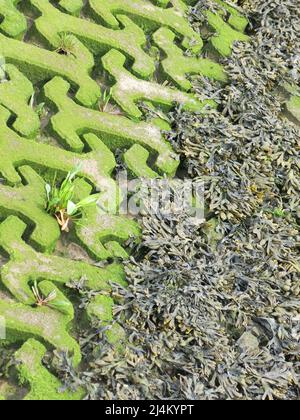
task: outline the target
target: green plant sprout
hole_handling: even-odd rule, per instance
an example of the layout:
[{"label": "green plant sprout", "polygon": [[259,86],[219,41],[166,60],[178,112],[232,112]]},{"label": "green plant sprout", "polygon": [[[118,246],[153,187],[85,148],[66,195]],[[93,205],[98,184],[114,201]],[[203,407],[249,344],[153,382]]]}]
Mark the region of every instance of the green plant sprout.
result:
[{"label": "green plant sprout", "polygon": [[278,218],[283,218],[287,215],[285,210],[281,208],[275,208],[273,212],[273,215]]},{"label": "green plant sprout", "polygon": [[98,194],[91,195],[76,203],[73,202],[75,184],[74,183],[77,175],[80,171],[80,166],[79,166],[69,173],[65,179],[58,188],[56,184],[56,176],[51,185],[47,183],[45,187],[47,196],[47,204],[46,208],[48,213],[54,216],[60,226],[62,231],[69,232],[70,220],[75,221],[79,219],[83,209],[96,203],[98,199]]},{"label": "green plant sprout", "polygon": [[[105,89],[102,93],[101,97],[99,101],[98,107],[100,112],[107,112],[108,107],[110,102],[112,98],[112,93],[111,89]],[[113,109],[115,108],[114,106]]]},{"label": "green plant sprout", "polygon": [[288,212],[287,210],[282,208],[283,207],[277,207],[273,209],[266,208],[265,212],[272,215],[273,217],[278,218],[286,218],[288,216]]},{"label": "green plant sprout", "polygon": [[56,299],[57,295],[56,291],[54,289],[47,297],[43,297],[40,292],[37,282],[36,280],[32,288],[32,291],[35,297],[36,301],[36,306],[40,307],[42,306],[46,306],[51,302]]},{"label": "green plant sprout", "polygon": [[73,55],[75,55],[75,42],[73,36],[67,33],[63,33],[59,35],[59,44],[56,50],[55,51],[59,54],[68,56]]},{"label": "green plant sprout", "polygon": [[35,93],[33,93],[30,99],[30,107],[35,110],[36,113],[40,119],[46,116],[47,115],[47,111],[45,102],[40,103],[35,106]]},{"label": "green plant sprout", "polygon": [[47,115],[47,111],[45,107],[45,103],[43,102],[39,104],[36,107],[35,111],[39,117],[40,118],[41,118]]}]

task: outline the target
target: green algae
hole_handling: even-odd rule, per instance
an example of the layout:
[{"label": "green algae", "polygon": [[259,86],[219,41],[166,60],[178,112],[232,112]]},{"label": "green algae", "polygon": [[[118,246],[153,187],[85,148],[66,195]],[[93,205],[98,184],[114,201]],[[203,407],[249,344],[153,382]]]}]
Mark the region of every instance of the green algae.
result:
[{"label": "green algae", "polygon": [[119,344],[120,345],[122,341],[124,341],[126,337],[124,329],[118,324],[114,322],[113,317],[113,310],[114,302],[112,298],[108,296],[102,295],[98,295],[93,298],[89,304],[87,308],[87,314],[91,319],[95,318],[100,321],[101,327],[105,328],[105,334],[107,339],[110,344],[115,345]]},{"label": "green algae", "polygon": [[300,122],[300,96],[295,95],[293,96],[292,96],[286,104],[287,110],[291,113],[294,118]]},{"label": "green algae", "polygon": [[225,1],[221,0],[214,0],[214,1],[227,11],[230,15],[227,21],[233,28],[240,32],[245,32],[246,29],[249,23],[248,19],[234,7],[226,3]]},{"label": "green algae", "polygon": [[183,109],[194,112],[201,111],[206,107],[214,108],[217,105],[211,100],[200,101],[193,96],[171,88],[157,85],[156,83],[141,80],[137,78],[124,68],[126,59],[121,53],[115,50],[112,50],[102,58],[103,68],[110,73],[116,82],[111,91],[113,97],[120,107],[131,117],[138,119],[143,115],[136,104],[140,101],[144,100],[160,106],[169,109],[175,104],[182,106]]},{"label": "green algae", "polygon": [[0,212],[1,218],[5,217],[9,215],[14,215],[19,217],[33,230],[30,236],[29,242],[43,252],[49,252],[53,250],[59,238],[60,234],[58,226],[55,220],[45,212],[46,195],[45,190],[45,184],[42,178],[29,166],[19,167],[19,171],[26,183],[25,185],[21,185],[17,188],[9,187],[10,186],[0,185]]},{"label": "green algae", "polygon": [[96,82],[90,77],[89,73],[94,65],[94,61],[91,54],[79,41],[75,39],[76,51],[76,56],[67,56],[61,55],[54,51],[49,51],[34,45],[26,43],[22,41],[12,39],[0,34],[0,53],[4,58],[6,63],[13,64],[27,76],[33,83],[37,83],[48,80],[57,75],[64,77],[77,89],[76,97],[78,101],[87,106],[91,106],[95,104],[100,96],[100,89]]},{"label": "green algae", "polygon": [[159,177],[158,173],[152,170],[147,163],[151,154],[144,148],[137,144],[129,149],[123,156],[126,166],[133,175],[143,178],[155,178]]},{"label": "green algae", "polygon": [[221,65],[211,60],[202,58],[185,56],[183,51],[175,44],[175,34],[166,28],[161,28],[153,34],[153,39],[157,46],[166,54],[166,58],[162,61],[161,65],[164,72],[167,76],[169,78],[180,88],[187,91],[191,89],[192,85],[190,81],[188,80],[187,75],[202,75],[214,80],[225,82],[227,81],[226,73]]},{"label": "green algae", "polygon": [[122,285],[126,285],[123,272],[121,267],[114,264],[105,268],[100,268],[81,261],[74,261],[61,257],[39,253],[25,243],[22,239],[26,226],[21,220],[13,216],[9,216],[0,226],[0,244],[9,257],[9,262],[2,267],[0,272],[2,282],[7,288],[19,301],[30,305],[34,304],[35,300],[30,285],[33,282],[41,279],[64,285],[72,280],[86,279],[86,286],[92,290],[111,290],[110,282],[118,283]]},{"label": "green algae", "polygon": [[[103,211],[99,206],[95,204],[84,209],[80,223],[76,224],[75,229],[76,235],[79,241],[86,249],[88,253],[98,260],[106,260],[110,258],[118,258],[127,259],[129,256],[122,245],[130,239],[138,238],[141,232],[137,223],[125,217],[109,214]],[[91,194],[91,186],[82,180],[76,180],[75,199],[79,200]]]},{"label": "green algae", "polygon": [[24,384],[29,385],[30,390],[25,397],[24,400],[32,400],[36,401],[45,400],[80,400],[85,396],[84,391],[80,390],[75,392],[67,391],[63,391],[63,387],[60,381],[45,368],[42,364],[42,360],[46,352],[46,347],[34,339],[30,339],[16,352],[15,357],[20,384]]},{"label": "green algae", "polygon": [[161,8],[150,4],[144,0],[135,0],[134,2],[130,0],[108,0],[104,2],[99,2],[96,0],[90,0],[90,6],[102,20],[112,28],[119,28],[119,23],[116,16],[122,13],[130,15],[135,19],[137,23],[141,23],[152,29],[157,29],[160,27],[168,27],[176,33],[183,39],[183,43],[185,47],[193,46],[194,50],[199,52],[202,48],[203,42],[199,34],[192,29],[185,18],[184,14],[181,9],[171,7],[166,9]]},{"label": "green algae", "polygon": [[0,146],[3,153],[3,158],[0,162],[0,172],[10,185],[20,185],[22,180],[16,169],[20,164],[41,167],[66,174],[71,171],[76,167],[81,167],[79,175],[91,181],[94,186],[100,191],[104,191],[104,200],[110,190],[112,205],[115,210],[115,201],[118,196],[115,182],[109,177],[105,171],[105,161],[102,156],[106,157],[109,151],[99,138],[93,134],[84,135],[84,139],[92,151],[84,154],[79,154],[61,149],[59,151],[59,155],[57,155],[57,147],[46,144],[38,143],[32,140],[25,140],[19,136],[6,125],[9,118],[9,112],[0,106],[0,126],[2,133],[2,137],[0,137]]},{"label": "green algae", "polygon": [[0,306],[1,316],[5,318],[7,331],[7,339],[11,342],[23,342],[30,338],[41,340],[46,343],[51,347],[68,353],[73,356],[74,365],[78,365],[81,359],[80,349],[76,340],[72,338],[68,332],[68,327],[72,319],[58,311],[47,307],[35,308],[16,302],[7,301],[0,299]]},{"label": "green algae", "polygon": [[210,39],[210,42],[213,47],[220,55],[225,57],[230,55],[232,51],[232,47],[234,42],[241,41],[246,42],[250,40],[249,36],[245,35],[245,34],[234,29],[224,21],[220,15],[211,11],[207,11],[206,15],[207,17],[208,25],[212,27],[217,33]]},{"label": "green algae", "polygon": [[58,2],[61,7],[66,11],[71,14],[75,16],[79,16],[81,9],[82,11],[83,4],[83,0],[59,0]]},{"label": "green algae", "polygon": [[125,29],[115,30],[103,27],[92,22],[75,17],[61,12],[46,0],[30,0],[30,3],[38,9],[41,14],[39,18],[35,20],[35,26],[37,30],[53,47],[57,48],[59,44],[59,33],[66,33],[72,34],[85,44],[93,54],[105,53],[112,48],[120,49],[127,56],[133,60],[133,70],[142,77],[146,77],[152,74],[155,69],[154,64],[150,57],[144,52],[142,47],[146,44],[146,38],[144,32],[127,17],[123,15],[117,17]]},{"label": "green algae", "polygon": [[20,13],[16,7],[20,0],[0,0],[0,14],[2,18],[0,25],[0,29],[7,35],[13,38],[21,39],[25,33],[27,29],[27,22],[25,16],[21,13]]},{"label": "green algae", "polygon": [[16,116],[16,119],[13,125],[14,129],[23,136],[31,138],[36,136],[40,128],[40,122],[38,116],[34,111],[32,107],[29,103],[34,93],[33,85],[15,66],[8,64],[5,66],[5,70],[9,78],[8,80],[3,80],[0,86],[0,104],[8,109],[12,114]]},{"label": "green algae", "polygon": [[135,123],[130,120],[120,116],[112,115],[93,110],[88,110],[78,105],[68,97],[69,84],[61,78],[55,78],[44,87],[46,98],[51,101],[55,105],[59,112],[53,116],[51,120],[52,128],[64,141],[72,150],[79,151],[83,149],[83,144],[81,137],[84,133],[89,132],[95,133],[106,142],[107,147],[112,150],[128,148],[137,143],[157,155],[156,164],[159,170],[171,176],[174,174],[178,166],[178,161],[175,157],[171,147],[164,139],[159,129],[151,124],[143,123]]}]

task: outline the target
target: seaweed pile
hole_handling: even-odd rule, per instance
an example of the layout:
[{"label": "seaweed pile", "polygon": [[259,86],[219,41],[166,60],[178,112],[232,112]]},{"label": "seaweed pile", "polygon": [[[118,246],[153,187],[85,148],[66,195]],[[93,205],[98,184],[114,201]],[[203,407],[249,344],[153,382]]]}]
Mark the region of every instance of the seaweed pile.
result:
[{"label": "seaweed pile", "polygon": [[[300,128],[285,110],[285,86],[299,86],[300,28],[300,12],[297,0],[247,1],[234,2],[249,17],[251,40],[247,45],[236,43],[231,57],[222,60],[231,81],[225,87],[199,77],[191,79],[196,93],[201,97],[217,100],[218,109],[205,114],[192,115],[179,109],[168,116],[174,127],[168,138],[181,156],[181,171],[194,180],[205,181],[206,222],[197,225],[188,223],[188,215],[182,211],[171,215],[153,214],[143,217],[143,238],[127,265],[128,289],[117,288],[115,294],[120,303],[115,312],[116,318],[127,332],[129,343],[123,354],[113,350],[97,327],[82,334],[81,345],[86,363],[85,371],[79,375],[73,371],[67,357],[57,354],[56,365],[67,387],[86,386],[89,399],[291,399],[299,399],[300,280],[299,232],[300,212],[299,208],[300,164],[299,156]],[[190,20],[195,28],[203,21],[203,13],[211,2],[201,1],[190,9]],[[78,286],[83,296],[83,307],[87,292]]]}]

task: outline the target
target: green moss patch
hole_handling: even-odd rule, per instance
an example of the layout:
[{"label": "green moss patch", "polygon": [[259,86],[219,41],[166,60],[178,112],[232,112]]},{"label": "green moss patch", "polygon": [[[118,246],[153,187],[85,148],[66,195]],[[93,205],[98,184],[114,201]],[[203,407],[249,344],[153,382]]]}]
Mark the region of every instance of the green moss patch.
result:
[{"label": "green moss patch", "polygon": [[79,41],[75,39],[76,56],[72,55],[69,56],[61,55],[54,51],[49,51],[34,45],[29,44],[21,41],[12,39],[0,34],[0,53],[7,63],[13,64],[20,70],[34,83],[46,81],[57,75],[62,76],[72,84],[77,91],[76,97],[78,101],[87,106],[91,106],[95,104],[100,96],[100,89],[96,82],[90,77],[89,72],[93,66],[94,62],[91,54]]},{"label": "green moss patch", "polygon": [[[114,214],[109,214],[102,210],[99,206],[95,204],[84,209],[80,223],[75,225],[76,235],[78,239],[95,259],[100,260],[106,260],[110,258],[115,258],[127,259],[129,256],[125,249],[121,246],[130,239],[138,238],[141,233],[137,223],[123,216],[118,216]],[[91,193],[91,187],[85,181],[81,180],[76,183],[76,198],[79,200],[87,196]]]},{"label": "green moss patch", "polygon": [[300,96],[295,96],[292,96],[286,105],[287,107],[287,109],[293,116],[295,118],[300,122]]},{"label": "green moss patch", "polygon": [[160,130],[155,126],[141,122],[142,123],[135,123],[126,118],[84,108],[79,106],[68,97],[69,85],[66,81],[60,78],[55,78],[45,86],[45,95],[47,99],[54,103],[59,112],[51,118],[51,123],[53,129],[65,143],[72,149],[77,151],[83,149],[83,143],[80,137],[87,132],[97,133],[111,150],[129,148],[135,144],[139,144],[153,153],[157,156],[156,164],[160,171],[170,175],[174,174],[178,166],[178,162],[169,144],[164,140]]},{"label": "green moss patch", "polygon": [[9,79],[8,80],[4,79],[0,85],[0,104],[7,108],[16,118],[13,126],[15,130],[25,137],[33,137],[38,133],[40,126],[40,122],[38,117],[33,108],[29,103],[34,93],[33,87],[31,83],[15,66],[6,64],[5,69]]},{"label": "green moss patch", "polygon": [[4,185],[0,185],[0,213],[2,218],[8,215],[14,215],[18,216],[34,230],[30,236],[30,242],[42,251],[51,251],[53,250],[60,235],[59,229],[55,220],[45,212],[46,197],[45,184],[41,177],[29,166],[25,166],[18,169],[26,184],[16,188]]},{"label": "green moss patch", "polygon": [[93,266],[81,261],[73,261],[60,257],[39,253],[22,241],[22,236],[25,230],[26,226],[21,220],[13,216],[11,216],[0,225],[0,245],[10,257],[9,262],[2,267],[1,272],[1,279],[3,283],[18,300],[27,304],[34,304],[35,300],[30,285],[33,281],[46,280],[59,284],[65,284],[71,281],[85,279],[87,287],[93,290],[111,290],[110,282],[120,283],[122,285],[126,285],[121,267],[114,265],[104,268],[100,268]]},{"label": "green moss patch", "polygon": [[1,31],[2,31],[9,36],[13,38],[21,38],[27,30],[27,22],[25,16],[21,13],[20,13],[16,7],[21,0],[0,0],[0,13],[2,20],[0,26]]},{"label": "green moss patch", "polygon": [[223,82],[227,82],[227,77],[221,65],[211,60],[198,57],[191,57],[185,56],[183,51],[175,44],[175,34],[167,28],[161,28],[153,34],[153,39],[157,46],[166,54],[166,58],[162,62],[162,67],[165,74],[180,88],[184,90],[190,90],[192,86],[191,82],[188,80],[187,75],[202,75],[215,80]]},{"label": "green moss patch", "polygon": [[113,97],[118,104],[128,115],[137,119],[141,118],[142,114],[137,105],[138,101],[145,100],[169,109],[175,104],[182,106],[183,109],[194,112],[203,110],[206,106],[211,108],[215,107],[214,101],[210,100],[201,101],[197,99],[192,95],[184,93],[178,90],[158,85],[148,81],[144,81],[137,78],[124,68],[126,57],[116,50],[112,50],[102,58],[102,62],[105,69],[112,75],[116,82],[112,89],[112,93]]},{"label": "green moss patch", "polygon": [[142,47],[146,44],[146,38],[144,32],[127,17],[123,15],[117,17],[125,29],[113,30],[96,24],[90,21],[81,19],[61,12],[57,9],[47,0],[30,0],[30,3],[38,9],[42,16],[35,21],[36,30],[56,49],[59,45],[59,33],[69,33],[74,35],[80,40],[95,54],[106,52],[112,48],[120,49],[128,57],[133,60],[133,70],[142,77],[146,77],[153,73],[155,69],[153,61],[144,51]]},{"label": "green moss patch", "polygon": [[68,332],[68,328],[71,318],[59,311],[47,307],[35,308],[19,303],[8,302],[1,299],[0,306],[1,316],[5,318],[7,330],[7,339],[18,343],[26,340],[31,337],[41,340],[48,344],[50,347],[55,348],[68,353],[73,357],[74,364],[77,366],[81,359],[80,349],[78,343],[72,338]]},{"label": "green moss patch", "polygon": [[15,355],[15,359],[17,364],[17,368],[19,376],[19,380],[21,384],[28,384],[30,388],[29,392],[23,400],[32,400],[36,401],[43,400],[81,400],[84,396],[84,391],[80,390],[76,392],[64,391],[61,382],[42,365],[42,360],[46,352],[46,348],[39,342],[34,339],[30,339],[23,345]]},{"label": "green moss patch", "polygon": [[183,9],[171,7],[166,9],[155,6],[144,0],[137,0],[133,1],[129,0],[108,0],[104,2],[99,2],[96,0],[90,0],[90,6],[104,22],[113,28],[119,28],[119,23],[117,17],[120,13],[127,14],[135,19],[135,21],[151,29],[157,29],[161,27],[167,27],[174,31],[182,38],[184,46],[187,47],[193,45],[195,51],[200,51],[203,45],[203,42],[199,34],[192,29],[185,18]]}]

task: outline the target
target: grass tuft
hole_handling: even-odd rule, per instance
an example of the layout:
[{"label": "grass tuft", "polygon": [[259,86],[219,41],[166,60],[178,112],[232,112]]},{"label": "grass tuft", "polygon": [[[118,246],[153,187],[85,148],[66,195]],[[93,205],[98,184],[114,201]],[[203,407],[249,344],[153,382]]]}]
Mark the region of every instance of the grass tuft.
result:
[{"label": "grass tuft", "polygon": [[98,199],[98,194],[92,195],[85,198],[77,203],[73,202],[75,185],[74,183],[80,170],[80,165],[73,170],[69,172],[67,176],[60,186],[57,186],[55,177],[52,183],[52,185],[47,183],[45,187],[47,196],[47,204],[46,208],[47,212],[55,217],[62,231],[69,232],[69,226],[71,221],[75,222],[79,220],[83,209],[92,205],[95,205]]}]

